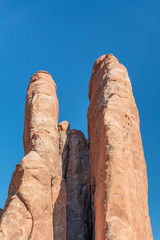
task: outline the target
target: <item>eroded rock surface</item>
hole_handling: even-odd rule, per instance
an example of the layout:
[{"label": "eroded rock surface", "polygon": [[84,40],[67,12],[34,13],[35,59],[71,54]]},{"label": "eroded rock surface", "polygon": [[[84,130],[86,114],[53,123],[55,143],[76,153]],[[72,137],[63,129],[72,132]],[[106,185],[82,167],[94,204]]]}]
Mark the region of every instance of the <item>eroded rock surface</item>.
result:
[{"label": "eroded rock surface", "polygon": [[89,85],[89,91],[90,105],[88,111],[88,125],[90,145],[91,177],[92,201],[94,205],[95,223],[95,240],[112,240],[116,239],[121,240],[153,240],[148,210],[147,181],[146,169],[139,127],[139,118],[137,109],[133,95],[131,85],[126,68],[118,62],[118,60],[111,54],[100,57],[94,64],[91,79]]},{"label": "eroded rock surface", "polygon": [[88,142],[81,131],[73,130],[68,132],[67,139],[68,141],[66,147],[68,151],[68,158],[65,170],[65,174],[64,178],[66,179],[67,195],[67,204],[66,208],[67,212],[67,231],[66,235],[68,240],[83,240],[81,239],[91,240],[91,214],[90,197],[91,199],[90,192],[90,176],[89,159]]},{"label": "eroded rock surface", "polygon": [[25,111],[24,142],[25,156],[17,167],[12,177],[11,183],[10,185],[8,198],[6,202],[1,221],[0,232],[0,239],[9,240],[20,240],[18,239],[26,240],[30,239],[53,240],[53,213],[55,201],[56,201],[60,190],[61,178],[62,174],[60,157],[59,156],[59,135],[57,121],[58,123],[58,102],[56,94],[56,86],[51,76],[46,72],[40,71],[33,75],[30,81],[27,93]]},{"label": "eroded rock surface", "polygon": [[24,142],[24,148],[25,154],[31,151],[35,151],[43,158],[47,160],[48,166],[50,172],[53,177],[61,175],[61,167],[59,159],[59,143],[58,120],[58,116],[59,112],[58,103],[56,92],[56,86],[51,76],[47,72],[41,71],[34,74],[30,80],[26,98],[25,113],[24,134],[23,138]]},{"label": "eroded rock surface", "polygon": [[104,55],[95,62],[89,86],[90,105],[88,111],[89,142],[84,136],[82,132],[77,130],[70,130],[69,122],[63,121],[58,126],[58,102],[56,94],[56,86],[51,76],[46,71],[39,71],[32,76],[27,92],[25,111],[24,138],[24,144],[25,156],[17,166],[13,174],[9,189],[8,198],[5,205],[4,210],[0,209],[0,240],[7,240],[118,240],[153,240],[148,211],[147,180],[146,169],[139,127],[139,117],[127,71],[113,55]]},{"label": "eroded rock surface", "polygon": [[66,239],[67,222],[66,221],[67,218],[66,213],[67,195],[66,184],[66,180],[64,177],[64,170],[66,165],[65,161],[69,160],[68,159],[68,152],[67,152],[65,147],[67,142],[67,134],[70,127],[69,123],[66,121],[62,121],[64,122],[59,123],[58,127],[59,133],[59,151],[62,169],[62,179],[59,194],[57,199],[55,203],[53,214],[53,221],[54,235],[54,239],[58,240],[65,239]]},{"label": "eroded rock surface", "polygon": [[6,203],[1,223],[0,239],[52,239],[52,210],[51,187],[51,180],[49,170],[48,170],[44,159],[41,158],[35,151],[31,151],[26,155],[17,167],[13,175],[10,186],[8,199]]},{"label": "eroded rock surface", "polygon": [[91,240],[92,235],[91,230],[91,207],[90,202],[91,198],[90,191],[90,174],[89,159],[88,142],[81,131],[69,129],[69,122],[64,121],[58,125],[60,136],[60,154],[62,161],[62,180],[60,193],[55,205],[54,217],[55,221],[55,239],[58,240],[64,239],[71,240],[83,240],[81,239]]}]

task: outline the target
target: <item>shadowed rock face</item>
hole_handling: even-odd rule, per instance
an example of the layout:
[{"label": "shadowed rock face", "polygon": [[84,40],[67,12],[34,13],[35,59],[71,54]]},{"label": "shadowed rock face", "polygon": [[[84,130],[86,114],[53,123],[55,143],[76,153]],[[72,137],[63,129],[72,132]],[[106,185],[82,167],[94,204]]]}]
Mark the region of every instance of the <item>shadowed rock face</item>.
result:
[{"label": "shadowed rock face", "polygon": [[76,240],[74,239],[80,240],[84,239],[91,240],[91,218],[90,195],[90,181],[89,160],[88,143],[84,136],[82,132],[76,130],[72,130],[68,132],[68,140],[66,146],[68,153],[68,159],[65,170],[65,175],[67,190],[67,204],[66,208],[67,212],[67,239],[70,240]]},{"label": "shadowed rock face", "polygon": [[123,240],[141,240],[145,239],[149,240],[153,239],[151,230],[150,221],[148,213],[146,164],[145,163],[139,127],[139,118],[137,109],[133,95],[131,85],[126,68],[118,62],[119,61],[111,54],[100,57],[94,64],[91,79],[89,85],[89,91],[90,105],[88,111],[88,126],[90,145],[91,177],[92,201],[94,205],[95,223],[95,240],[103,239],[110,240],[116,239]]},{"label": "shadowed rock face", "polygon": [[51,76],[46,71],[40,71],[34,74],[30,80],[26,98],[24,133],[24,146],[25,156],[17,166],[13,174],[9,189],[8,197],[3,212],[0,208],[0,239],[5,240],[109,240],[117,239],[122,240],[153,240],[148,212],[146,167],[139,128],[139,120],[137,108],[133,96],[131,86],[127,71],[113,55],[104,55],[95,62],[89,86],[90,105],[88,111],[88,121],[89,143],[85,138],[82,132],[75,130],[70,130],[69,122],[63,121],[58,126],[58,102],[56,94],[56,86]]},{"label": "shadowed rock face", "polygon": [[0,208],[0,221],[2,216],[3,211],[4,210]]},{"label": "shadowed rock face", "polygon": [[61,189],[60,193],[56,202],[53,216],[54,220],[54,234],[56,240],[66,239],[69,240],[83,240],[81,239],[91,240],[91,211],[90,198],[91,200],[90,191],[90,176],[89,159],[88,142],[81,131],[73,130],[69,130],[69,124],[65,121],[58,125],[60,136],[60,153],[62,164],[62,175],[63,179],[61,183]]}]

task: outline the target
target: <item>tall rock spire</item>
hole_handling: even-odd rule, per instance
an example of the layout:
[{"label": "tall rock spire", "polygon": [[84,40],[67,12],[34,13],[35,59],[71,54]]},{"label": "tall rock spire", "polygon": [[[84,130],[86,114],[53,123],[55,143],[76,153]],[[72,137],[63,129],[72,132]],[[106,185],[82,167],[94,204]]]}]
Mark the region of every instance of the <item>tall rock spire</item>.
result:
[{"label": "tall rock spire", "polygon": [[115,239],[122,240],[153,240],[148,209],[148,192],[146,168],[139,126],[139,118],[137,109],[133,95],[131,85],[126,68],[111,54],[100,57],[94,64],[89,86],[89,95],[90,103],[88,111],[88,126],[90,145],[91,182],[92,200],[95,223],[95,240],[111,240]]},{"label": "tall rock spire", "polygon": [[72,240],[91,239],[91,228],[90,185],[90,176],[89,159],[88,142],[81,131],[69,129],[69,123],[65,121],[58,125],[58,102],[56,94],[56,86],[52,78],[47,72],[39,71],[33,75],[30,80],[26,98],[25,113],[24,136],[23,135],[25,156],[17,166],[11,180],[8,197],[3,212],[0,211],[1,222],[0,227],[0,240],[66,240],[64,239]]},{"label": "tall rock spire", "polygon": [[51,77],[48,72],[43,71],[39,71],[33,75],[29,83],[26,99],[25,112],[24,135],[23,139],[24,141],[24,147],[25,155],[31,151],[36,151],[42,158],[46,159],[46,160],[52,176],[60,175],[61,168],[59,158],[59,143],[58,120],[58,116],[59,112],[58,101],[56,93],[56,85]]},{"label": "tall rock spire", "polygon": [[89,141],[85,138],[83,133],[75,129],[71,130],[68,121],[63,121],[58,126],[58,102],[56,94],[56,86],[52,78],[47,72],[41,71],[34,74],[30,80],[26,99],[24,133],[24,146],[25,156],[16,167],[11,180],[8,196],[4,209],[0,209],[0,240],[123,240],[153,240],[148,210],[147,181],[146,169],[139,127],[139,116],[132,92],[131,84],[126,69],[112,54],[100,57],[94,64],[89,87],[89,93],[90,103],[88,111],[88,121]]},{"label": "tall rock spire", "polygon": [[61,164],[59,154],[59,143],[58,120],[58,102],[56,94],[56,86],[51,76],[46,72],[41,71],[34,74],[31,78],[27,92],[25,111],[24,142],[25,157],[23,158],[13,174],[10,185],[8,198],[6,202],[1,221],[0,234],[0,239],[5,240],[13,239],[34,240],[38,239],[45,240],[53,240],[53,213],[54,205],[59,193],[61,178]]}]

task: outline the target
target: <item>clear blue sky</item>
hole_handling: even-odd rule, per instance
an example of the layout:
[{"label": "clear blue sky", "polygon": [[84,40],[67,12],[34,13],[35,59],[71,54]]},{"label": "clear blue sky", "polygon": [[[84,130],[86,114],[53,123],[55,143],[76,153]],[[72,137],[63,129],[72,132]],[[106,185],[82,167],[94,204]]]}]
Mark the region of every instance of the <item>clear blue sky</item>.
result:
[{"label": "clear blue sky", "polygon": [[88,85],[94,61],[103,54],[112,53],[127,67],[132,84],[134,94],[140,115],[141,125],[141,131],[147,167],[149,187],[149,208],[154,237],[155,240],[160,240],[160,176],[159,172],[160,166],[159,152],[160,144],[160,99],[159,95],[160,87],[160,65],[159,61],[160,57],[160,0],[154,0],[150,1],[144,0],[127,0],[97,1],[93,0],[78,1],[30,0],[0,0],[0,29],[1,33],[0,42],[0,66],[1,70],[0,75],[1,88],[0,101],[1,105],[0,118],[0,147],[1,163],[0,186],[0,207],[3,208],[7,195],[9,183],[16,164],[24,157],[22,136],[23,132],[25,99],[27,87],[29,80],[33,73],[39,70],[46,70],[51,74],[57,85],[58,96],[60,108],[59,121],[66,120],[70,122],[72,128],[80,129],[87,135]]}]

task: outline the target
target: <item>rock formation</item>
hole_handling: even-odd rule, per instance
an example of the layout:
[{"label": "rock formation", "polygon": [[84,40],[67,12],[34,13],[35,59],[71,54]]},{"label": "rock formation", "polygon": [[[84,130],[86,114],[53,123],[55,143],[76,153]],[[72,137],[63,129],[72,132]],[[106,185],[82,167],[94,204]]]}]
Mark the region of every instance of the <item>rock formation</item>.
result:
[{"label": "rock formation", "polygon": [[95,239],[98,240],[104,239],[109,240],[115,239],[122,240],[149,240],[153,239],[151,230],[150,221],[148,214],[148,206],[146,166],[143,151],[139,127],[139,118],[137,109],[132,92],[131,85],[126,68],[118,62],[118,60],[111,54],[100,57],[94,64],[89,87],[89,91],[90,105],[88,111],[88,126],[90,145],[91,179],[92,202],[94,207],[95,223]]},{"label": "rock formation", "polygon": [[59,160],[59,138],[57,122],[58,120],[58,101],[56,95],[56,86],[49,74],[41,71],[33,75],[30,81],[27,92],[25,112],[24,137],[24,144],[25,156],[17,167],[12,177],[11,183],[10,185],[8,198],[5,205],[1,222],[0,239],[10,240],[13,239],[46,239],[50,240],[53,239],[53,208],[59,192],[61,180],[61,164]]},{"label": "rock formation", "polygon": [[70,130],[68,122],[64,121],[58,125],[60,136],[60,154],[62,166],[62,186],[57,202],[55,206],[54,215],[54,221],[55,225],[54,230],[56,231],[54,237],[55,240],[59,240],[64,239],[73,240],[77,239],[78,240],[86,239],[91,240],[91,213],[90,198],[91,200],[90,191],[90,178],[89,157],[88,142],[85,138],[82,132],[77,130]]},{"label": "rock formation", "polygon": [[3,212],[0,208],[0,239],[5,240],[101,240],[153,240],[148,211],[147,180],[145,163],[139,127],[139,117],[127,71],[113,55],[104,55],[95,62],[89,86],[90,105],[88,111],[88,123],[89,141],[85,139],[83,133],[77,130],[70,130],[69,122],[65,121],[58,124],[58,102],[56,94],[56,86],[51,76],[46,71],[39,71],[32,76],[27,92],[25,111],[24,138],[24,146],[25,156],[17,166],[11,180],[8,196]]}]

